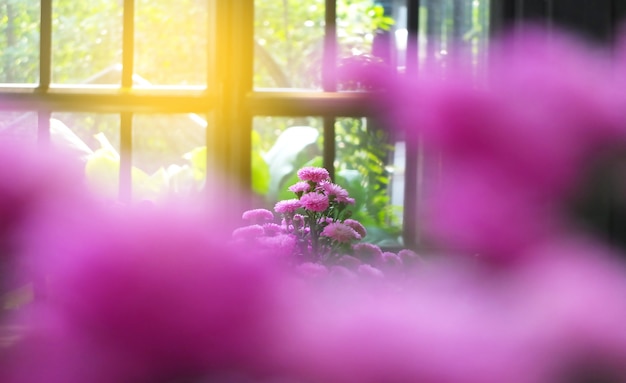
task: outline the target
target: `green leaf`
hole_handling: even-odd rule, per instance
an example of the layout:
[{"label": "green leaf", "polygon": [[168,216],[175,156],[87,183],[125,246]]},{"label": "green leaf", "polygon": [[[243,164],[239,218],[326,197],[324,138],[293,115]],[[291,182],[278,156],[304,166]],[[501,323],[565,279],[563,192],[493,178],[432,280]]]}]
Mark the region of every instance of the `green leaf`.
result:
[{"label": "green leaf", "polygon": [[189,161],[191,165],[193,171],[194,179],[199,180],[203,180],[206,178],[207,168],[207,150],[206,146],[201,146],[203,147],[198,147],[183,155],[183,158]]},{"label": "green leaf", "polygon": [[[285,183],[285,178],[297,171],[300,167],[302,159],[298,158],[312,152],[317,154],[319,150],[317,144],[319,133],[317,129],[307,126],[295,126],[289,128],[282,132],[270,150],[266,153],[264,157],[269,167],[270,183],[267,197],[271,200],[276,198],[282,192],[281,188]],[[311,157],[303,159],[308,162]]]}]

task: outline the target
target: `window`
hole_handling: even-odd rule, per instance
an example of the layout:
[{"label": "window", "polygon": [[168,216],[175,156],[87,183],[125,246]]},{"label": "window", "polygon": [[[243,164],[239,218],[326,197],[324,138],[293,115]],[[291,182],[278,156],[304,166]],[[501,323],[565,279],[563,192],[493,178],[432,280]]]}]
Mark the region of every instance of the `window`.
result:
[{"label": "window", "polygon": [[[166,184],[169,192],[200,192],[208,169],[215,169],[230,176],[229,183],[258,193],[266,204],[280,193],[280,181],[265,177],[273,173],[268,158],[291,158],[293,166],[316,160],[335,176],[354,181],[372,196],[365,196],[369,214],[389,223],[395,222],[406,233],[416,233],[415,212],[419,203],[415,196],[419,180],[418,148],[404,145],[401,137],[392,136],[365,105],[369,95],[362,85],[338,76],[336,68],[356,60],[386,65],[399,72],[412,73],[426,60],[436,60],[444,67],[454,40],[462,41],[461,48],[479,65],[485,50],[489,11],[488,0],[269,0],[222,1],[218,0],[97,0],[86,2],[67,0],[0,0],[0,120],[1,139],[62,142],[101,161],[91,162],[88,170],[97,171],[102,166],[112,166],[108,192],[123,200],[154,198]],[[278,153],[277,144],[295,130],[301,139],[298,144],[306,155],[297,162],[297,154]]]}]

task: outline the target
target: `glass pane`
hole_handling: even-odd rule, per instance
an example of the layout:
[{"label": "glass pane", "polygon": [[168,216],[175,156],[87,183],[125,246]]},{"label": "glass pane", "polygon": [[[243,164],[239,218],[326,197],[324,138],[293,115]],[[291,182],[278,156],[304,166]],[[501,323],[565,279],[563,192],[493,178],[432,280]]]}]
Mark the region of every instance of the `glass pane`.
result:
[{"label": "glass pane", "polygon": [[116,200],[118,195],[119,173],[119,124],[120,118],[118,114],[74,113],[53,113],[51,117],[51,140],[54,145],[67,151],[85,166],[85,174],[90,188],[97,194],[110,200]]},{"label": "glass pane", "polygon": [[132,154],[133,200],[155,200],[174,195],[186,196],[197,192],[202,188],[206,173],[206,120],[195,114],[174,114],[170,115],[135,115],[133,122],[133,149]]},{"label": "glass pane", "polygon": [[486,52],[486,44],[488,36],[489,0],[422,0],[420,10],[420,60],[421,64],[432,63],[443,65],[449,55],[461,56],[465,59],[470,59],[473,65],[477,65],[483,58]]},{"label": "glass pane", "polygon": [[20,145],[29,145],[37,143],[38,119],[37,113],[33,111],[0,111],[0,141],[14,143]]},{"label": "glass pane", "polygon": [[164,85],[205,85],[207,80],[207,47],[208,2],[204,0],[139,0],[136,5],[135,50],[135,75],[144,80],[141,85],[155,84]]},{"label": "glass pane", "polygon": [[39,36],[40,4],[39,0],[0,0],[0,83],[37,83],[39,75]]},{"label": "glass pane", "polygon": [[123,12],[122,1],[100,0],[83,1],[67,0],[54,0],[53,5],[52,64],[52,79],[53,83],[72,84],[120,84],[121,75],[122,27],[122,16]]},{"label": "glass pane", "polygon": [[303,166],[322,166],[322,119],[314,117],[303,117],[299,118],[287,117],[257,117],[253,119],[252,156],[252,179],[253,189],[258,198],[258,207],[272,208],[278,200],[294,198],[292,193],[286,190],[297,181],[296,171]]},{"label": "glass pane", "polygon": [[324,0],[315,0],[303,2],[299,0],[255,0],[255,65],[254,86],[264,88],[296,88],[317,89],[321,88],[321,66],[323,50],[324,22]]},{"label": "glass pane", "polygon": [[353,217],[365,225],[369,233],[365,241],[388,247],[401,246],[403,193],[403,174],[404,166],[401,149],[398,153],[394,152],[397,146],[385,129],[378,125],[374,120],[365,118],[340,118],[335,122],[336,140],[336,177],[335,182],[347,189],[356,201],[353,212]]},{"label": "glass pane", "polygon": [[396,50],[393,43],[395,2],[387,1],[359,0],[361,1],[341,0],[337,2],[337,12],[338,60],[339,71],[338,80],[338,89],[343,90],[367,90],[371,87],[364,78],[355,78],[363,69],[374,70],[388,67],[393,69],[396,59]]}]

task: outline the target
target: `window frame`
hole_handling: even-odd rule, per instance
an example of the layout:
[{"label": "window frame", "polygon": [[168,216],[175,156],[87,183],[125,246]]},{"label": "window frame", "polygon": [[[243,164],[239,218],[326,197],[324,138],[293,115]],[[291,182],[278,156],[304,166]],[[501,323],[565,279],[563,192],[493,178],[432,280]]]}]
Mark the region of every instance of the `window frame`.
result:
[{"label": "window frame", "polygon": [[[335,137],[334,119],[341,117],[373,117],[376,113],[371,94],[364,92],[338,92],[335,75],[337,49],[336,0],[325,0],[324,53],[321,91],[267,90],[253,88],[254,38],[254,0],[208,0],[207,84],[203,88],[175,87],[142,89],[133,85],[134,52],[135,0],[123,0],[123,28],[121,84],[117,86],[60,85],[51,84],[52,56],[52,0],[41,0],[39,82],[35,85],[0,84],[0,110],[36,111],[38,115],[38,142],[46,145],[50,139],[50,117],[53,112],[86,112],[119,114],[120,120],[120,153],[119,200],[127,202],[131,201],[131,184],[133,115],[140,113],[195,113],[207,116],[209,125],[220,129],[207,129],[206,140],[208,165],[216,167],[231,177],[227,181],[234,187],[251,190],[251,143],[252,119],[256,116],[322,116],[324,137]],[[404,190],[403,237],[407,247],[417,247],[418,230],[417,219],[418,199],[414,194],[418,188],[419,154],[418,144],[408,143],[406,150],[406,169]],[[408,36],[406,58],[406,72],[409,76],[417,73],[417,38],[419,27],[419,0],[406,0]],[[335,140],[324,140],[323,165],[334,175]]]}]

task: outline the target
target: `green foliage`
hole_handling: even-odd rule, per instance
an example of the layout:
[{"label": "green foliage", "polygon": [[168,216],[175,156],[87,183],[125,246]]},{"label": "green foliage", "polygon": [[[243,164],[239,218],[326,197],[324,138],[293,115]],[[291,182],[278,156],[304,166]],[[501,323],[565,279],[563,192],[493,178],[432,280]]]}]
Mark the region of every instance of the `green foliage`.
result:
[{"label": "green foliage", "polygon": [[[263,154],[263,161],[269,169],[269,184],[267,198],[269,201],[273,201],[280,196],[283,191],[291,184],[285,184],[288,177],[295,175],[296,170],[302,167],[312,157],[319,155],[320,151],[318,147],[318,143],[319,133],[317,129],[305,126],[293,126],[282,132],[274,144],[268,151]],[[253,168],[256,160],[253,157]]]},{"label": "green foliage", "polygon": [[391,173],[388,165],[394,148],[390,140],[388,133],[375,124],[374,120],[361,118],[342,118],[335,123],[338,157],[335,164],[338,176],[342,176],[346,179],[336,181],[347,186],[345,187],[357,201],[361,201],[355,208],[355,218],[370,228],[376,227],[383,228],[388,235],[388,239],[395,238],[401,231],[396,209],[392,206],[389,194],[389,182],[391,178]]},{"label": "green foliage", "polygon": [[266,194],[270,189],[270,167],[264,160],[260,150],[261,142],[261,138],[257,132],[253,131],[252,134],[252,152],[251,156],[252,166],[252,192],[262,195]]},{"label": "green foliage", "polygon": [[208,4],[207,0],[178,0],[173,2],[169,1],[137,0],[136,5],[135,45],[136,73],[156,84],[203,85],[206,81],[207,69],[207,60],[206,56],[208,31],[207,27],[209,20],[207,10]]},{"label": "green foliage", "polygon": [[[148,173],[137,167],[133,166],[131,170],[133,198],[137,200],[151,200],[156,201],[167,197],[189,195],[196,193],[202,188],[206,175],[206,147],[198,147],[183,156],[186,161],[184,165],[171,164],[165,167],[161,167],[152,173]],[[119,184],[120,158],[119,154],[104,134],[100,133],[97,137],[100,147],[87,157],[85,168],[86,177],[89,185],[96,193],[108,199],[113,200],[117,199]]]},{"label": "green foliage", "polygon": [[[325,0],[312,0],[304,3],[299,0],[256,0],[255,5],[255,36],[257,52],[256,56],[254,85],[261,87],[321,88],[321,68],[323,49]],[[340,49],[339,58],[359,54],[370,53],[374,36],[377,30],[388,30],[394,21],[385,15],[381,6],[374,5],[372,0],[345,0],[337,2],[337,36]]]},{"label": "green foliage", "polygon": [[40,11],[39,0],[0,0],[0,82],[7,83],[34,83],[38,81],[39,61],[38,49]]},{"label": "green foliage", "polygon": [[53,2],[53,13],[52,76],[53,82],[62,83],[80,83],[97,73],[113,65],[121,62],[122,22],[122,3],[118,1],[92,0],[87,2],[62,0]]}]

